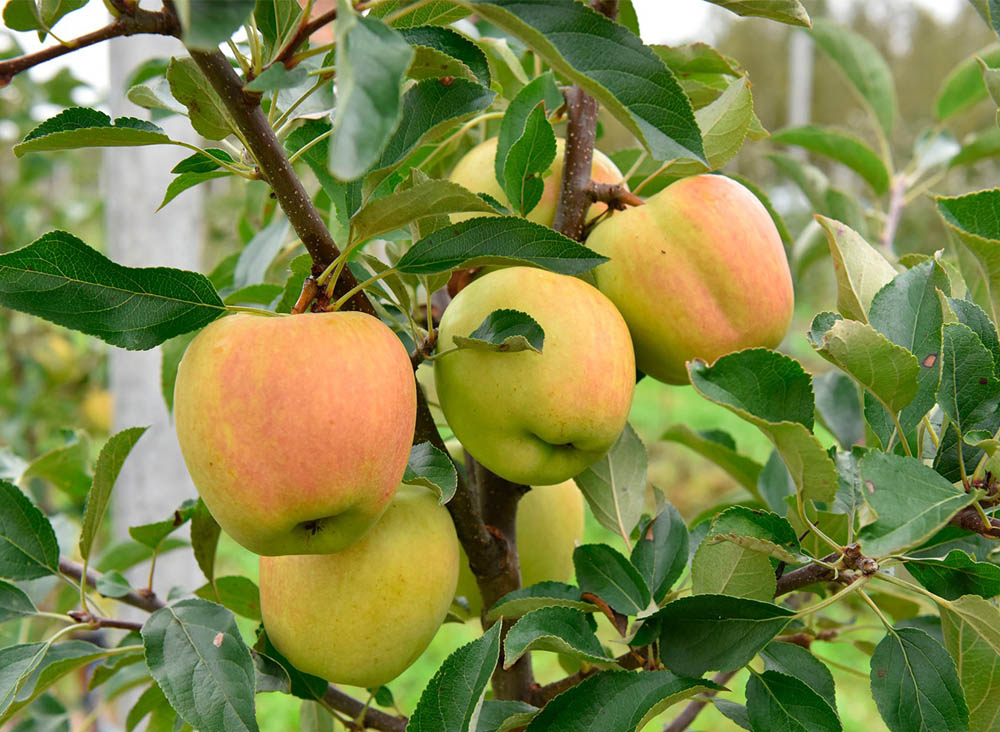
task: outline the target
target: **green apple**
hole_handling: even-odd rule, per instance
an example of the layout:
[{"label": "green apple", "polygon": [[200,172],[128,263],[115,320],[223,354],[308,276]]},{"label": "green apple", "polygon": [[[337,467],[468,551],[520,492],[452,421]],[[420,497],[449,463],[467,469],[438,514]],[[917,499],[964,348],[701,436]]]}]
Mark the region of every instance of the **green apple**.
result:
[{"label": "green apple", "polygon": [[614,302],[630,326],[638,369],[658,380],[677,385],[688,381],[685,363],[696,358],[711,362],[726,353],[752,347],[776,347],[790,326],[794,301],[792,282],[785,251],[773,220],[756,196],[738,182],[720,175],[701,175],[682,179],[648,199],[647,204],[618,213],[596,227],[585,243],[611,260],[594,270],[598,288]]},{"label": "green apple", "polygon": [[326,553],[342,549],[359,539],[374,525],[392,497],[407,465],[415,421],[416,399],[412,367],[405,349],[391,330],[374,317],[352,311],[277,317],[237,314],[212,322],[191,342],[179,366],[174,393],[174,419],[182,453],[194,483],[211,513],[230,536],[251,551],[266,555]]},{"label": "green apple", "polygon": [[529,267],[508,267],[479,277],[460,292],[443,313],[439,328],[438,351],[452,348],[454,336],[469,336],[492,311],[512,308],[527,313],[541,325],[545,334],[542,351],[500,352],[465,348],[445,354],[435,361],[435,382],[442,411],[457,440],[485,467],[509,481],[526,485],[550,485],[567,480],[607,453],[624,428],[635,387],[634,356],[627,326],[613,304],[600,292],[580,279]]},{"label": "green apple", "polygon": [[[577,545],[582,542],[584,527],[584,498],[574,481],[568,480],[556,485],[535,487],[520,499],[516,518],[516,540],[521,573],[521,585],[526,586],[545,581],[568,582],[573,574],[573,554]],[[468,561],[463,549],[461,556],[459,580],[456,595],[466,597],[471,615],[479,616],[482,609],[481,598],[475,578],[468,566]]]},{"label": "green apple", "polygon": [[364,538],[342,551],[325,555],[260,557],[260,599],[264,627],[273,646],[298,669],[333,682],[371,688],[388,683],[413,663],[426,648],[447,615],[454,594],[459,570],[459,544],[449,513],[427,488],[403,485],[380,520]]},{"label": "green apple", "polygon": [[[472,149],[458,162],[449,179],[476,193],[487,193],[509,208],[509,202],[495,175],[495,161],[498,139],[492,137]],[[556,138],[556,157],[544,177],[544,189],[538,204],[526,215],[529,220],[548,226],[552,225],[558,203],[564,160],[565,141],[561,138]],[[613,184],[623,182],[623,176],[617,167],[606,155],[594,149],[591,176],[596,182]],[[604,204],[593,204],[586,218],[592,218],[607,209]],[[482,214],[460,214],[451,216],[454,223]]]}]

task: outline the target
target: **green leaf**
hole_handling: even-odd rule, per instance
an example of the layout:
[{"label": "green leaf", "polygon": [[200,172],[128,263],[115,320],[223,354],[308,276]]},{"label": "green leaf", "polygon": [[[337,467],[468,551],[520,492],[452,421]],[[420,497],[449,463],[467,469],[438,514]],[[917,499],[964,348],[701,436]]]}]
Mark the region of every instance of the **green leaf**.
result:
[{"label": "green leaf", "polygon": [[396,264],[397,271],[406,274],[426,275],[439,273],[462,267],[466,268],[490,264],[527,264],[545,268],[561,274],[581,274],[608,260],[548,227],[515,216],[491,216],[470,219],[439,230],[417,242]]},{"label": "green leaf", "polygon": [[816,219],[826,232],[837,278],[838,288],[837,306],[840,313],[847,318],[867,323],[872,300],[881,288],[893,280],[897,273],[888,261],[856,232],[843,223],[818,215]]},{"label": "green leaf", "polygon": [[760,429],[778,449],[798,489],[809,499],[831,501],[838,489],[835,465],[812,432],[814,409],[811,378],[799,362],[776,352],[763,349],[750,349],[721,357],[711,366],[697,360],[690,363],[688,369],[693,387],[710,401],[720,404]]},{"label": "green leaf", "polygon": [[84,6],[89,0],[8,0],[3,9],[3,22],[10,30],[19,31],[25,31],[38,30],[40,36],[44,36],[63,16]]},{"label": "green leaf", "polygon": [[288,267],[290,273],[285,283],[282,296],[276,308],[278,313],[290,313],[300,295],[306,277],[311,275],[313,263],[311,257],[306,253],[297,256],[290,261]]},{"label": "green leaf", "polygon": [[4,581],[0,581],[0,623],[5,623],[12,620],[31,616],[38,612],[30,598],[19,587]]},{"label": "green leaf", "polygon": [[952,198],[936,197],[939,214],[947,226],[975,259],[981,269],[976,275],[984,278],[989,297],[992,319],[997,322],[1000,311],[1000,225],[995,218],[1000,205],[1000,189],[994,189]]},{"label": "green leaf", "polygon": [[0,577],[15,580],[34,579],[58,572],[59,548],[52,526],[42,512],[12,483],[0,479]]},{"label": "green leaf", "polygon": [[889,173],[879,156],[864,143],[852,135],[834,129],[815,126],[803,126],[794,128],[788,128],[774,133],[771,138],[773,142],[799,146],[808,150],[831,158],[843,164],[861,176],[872,188],[877,195],[884,195],[889,189]]},{"label": "green leaf", "polygon": [[675,75],[681,78],[696,78],[700,75],[718,75],[739,76],[743,73],[741,68],[735,60],[724,55],[706,43],[697,42],[675,46],[655,45],[649,46]]},{"label": "green leaf", "polygon": [[240,28],[254,10],[255,0],[177,0],[177,10],[181,21],[183,42],[189,47],[208,51],[216,49],[219,44],[223,43]]},{"label": "green leaf", "polygon": [[136,443],[149,427],[134,427],[122,431],[112,436],[102,448],[95,467],[93,483],[89,493],[83,519],[79,544],[80,556],[85,559],[89,558],[94,539],[101,524],[109,502],[112,490],[125,460]]},{"label": "green leaf", "polygon": [[671,175],[685,175],[720,169],[738,153],[744,142],[754,117],[752,96],[749,83],[746,77],[740,76],[728,86],[720,96],[694,113],[702,136],[704,152],[708,163],[707,167],[700,162],[674,164],[670,169]]},{"label": "green leaf", "polygon": [[823,330],[825,314],[820,314],[813,322],[813,327],[808,337],[811,345],[819,354],[851,376],[874,396],[892,413],[897,414],[913,401],[918,391],[918,378],[920,374],[920,367],[915,356],[904,347],[896,345],[869,325],[855,320],[836,319],[828,329]]},{"label": "green leaf", "polygon": [[675,672],[697,677],[710,670],[733,671],[745,665],[791,622],[794,611],[771,603],[719,595],[694,595],[670,602],[654,615],[661,623],[660,647],[662,662]]},{"label": "green leaf", "polygon": [[244,87],[247,91],[262,92],[268,92],[283,89],[291,89],[304,83],[309,80],[308,71],[305,66],[299,65],[290,70],[283,64],[279,63],[266,68],[263,72]]},{"label": "green leaf", "polygon": [[166,537],[189,520],[195,511],[196,501],[189,499],[181,504],[173,513],[172,517],[163,521],[155,522],[143,525],[130,527],[128,531],[131,537],[140,543],[156,551]]},{"label": "green leaf", "polygon": [[194,594],[203,599],[218,603],[231,610],[236,614],[254,621],[261,621],[260,594],[257,585],[251,580],[242,576],[225,576],[217,578],[196,590]]},{"label": "green leaf", "polygon": [[259,731],[254,710],[255,672],[250,653],[242,639],[232,613],[224,608],[201,599],[188,599],[154,612],[145,622],[141,631],[146,652],[146,662],[150,672],[172,706],[189,725],[206,732]]},{"label": "green leaf", "polygon": [[774,670],[769,670],[761,674],[752,674],[746,688],[748,717],[753,729],[770,729],[799,730],[813,732],[839,732],[843,729],[835,711],[825,699],[800,679]]},{"label": "green leaf", "polygon": [[398,32],[376,20],[356,15],[344,0],[338,0],[338,21],[336,25],[337,53],[337,103],[333,120],[333,132],[329,142],[330,170],[335,177],[345,181],[359,178],[378,160],[402,118],[402,84],[414,54],[413,49]]},{"label": "green leaf", "polygon": [[970,328],[978,337],[980,341],[988,350],[993,358],[994,370],[1000,370],[1000,340],[995,326],[984,311],[976,304],[967,300],[948,298],[948,306],[960,322]]},{"label": "green leaf", "polygon": [[69,674],[91,663],[108,655],[108,650],[85,641],[72,640],[53,644],[37,643],[11,646],[0,651],[0,724],[7,722],[14,715],[29,705],[55,683]]},{"label": "green leaf", "polygon": [[461,647],[450,655],[438,669],[424,690],[406,728],[407,732],[467,732],[481,701],[483,693],[500,656],[500,641],[501,623],[495,623],[483,636]]},{"label": "green leaf", "polygon": [[[218,159],[231,163],[234,161],[230,154],[224,150],[217,148],[210,148],[203,152],[198,152],[179,162],[170,171],[172,174],[179,175],[186,173],[205,173],[220,169],[220,164],[215,160]],[[212,157],[210,157],[205,153],[211,153]]]},{"label": "green leaf", "polygon": [[302,9],[297,3],[290,3],[283,0],[257,0],[254,10],[254,21],[263,38],[264,44],[264,60],[269,63],[277,53],[298,29],[298,25],[301,19]]},{"label": "green leaf", "polygon": [[495,97],[495,92],[467,79],[455,79],[446,85],[437,79],[429,79],[417,83],[407,90],[403,98],[401,121],[379,157],[365,183],[365,191],[372,190],[394,170],[405,162],[410,155],[418,146],[435,139],[447,129],[463,121],[489,107]]},{"label": "green leaf", "polygon": [[152,123],[128,117],[123,117],[113,120],[101,111],[85,108],[75,107],[66,110],[38,125],[21,142],[13,146],[14,155],[20,157],[29,152],[54,151],[93,147],[137,146],[174,143],[161,129]]},{"label": "green leaf", "polygon": [[887,454],[872,450],[858,461],[866,499],[878,515],[878,520],[862,529],[859,538],[866,556],[877,557],[899,552],[924,542],[948,522],[957,511],[973,502],[975,496],[958,489],[936,472],[915,458]]},{"label": "green leaf", "polygon": [[496,209],[483,199],[456,183],[444,180],[429,180],[367,203],[351,219],[355,242],[362,242],[382,234],[393,231],[421,218],[460,212],[496,213]]},{"label": "green leaf", "polygon": [[988,601],[976,596],[965,596],[951,603],[941,605],[941,623],[945,645],[958,670],[959,677],[969,709],[969,732],[990,732],[995,729],[1000,717],[1000,610]]},{"label": "green leaf", "polygon": [[582,591],[577,587],[558,582],[547,581],[514,590],[502,597],[487,613],[486,619],[489,624],[501,617],[508,618],[516,618],[542,608],[553,607],[571,608],[588,612],[597,611],[597,606],[582,599]]},{"label": "green leaf", "polygon": [[685,424],[673,424],[661,435],[660,439],[680,443],[719,466],[753,494],[756,490],[757,482],[762,469],[761,464],[740,454],[727,443],[714,439],[715,435],[711,433],[697,433]]},{"label": "green leaf", "polygon": [[891,134],[897,112],[896,94],[890,67],[872,43],[858,33],[825,19],[817,19],[813,24],[811,34],[817,46],[827,54],[841,70],[860,97],[870,109],[886,135]]},{"label": "green leaf", "polygon": [[158,211],[164,207],[181,193],[202,183],[219,178],[232,176],[228,171],[213,171],[211,172],[187,172],[179,175],[171,181],[166,190],[163,198],[156,211]]},{"label": "green leaf", "polygon": [[716,691],[724,688],[709,680],[679,676],[667,671],[607,671],[592,676],[551,700],[526,728],[525,732],[632,732],[645,728],[646,724],[674,703],[706,691]]},{"label": "green leaf", "polygon": [[995,157],[1000,154],[1000,129],[994,127],[964,138],[960,151],[951,159],[949,167],[954,167],[973,164],[983,159]]},{"label": "green leaf", "polygon": [[328,682],[318,677],[299,671],[272,646],[266,633],[262,627],[258,631],[258,639],[252,652],[254,656],[264,656],[273,661],[283,669],[288,676],[290,689],[289,693],[296,697],[311,701],[320,701],[328,688]]},{"label": "green leaf", "polygon": [[835,685],[833,676],[828,668],[808,650],[794,643],[772,641],[760,653],[767,671],[777,671],[800,680],[821,697],[826,700],[832,709],[836,711]]},{"label": "green leaf", "polygon": [[594,594],[606,602],[612,609],[625,615],[636,615],[646,610],[651,601],[650,591],[637,569],[622,555],[610,546],[603,544],[587,544],[576,548],[572,556],[578,584],[583,592]]},{"label": "green leaf", "polygon": [[199,566],[209,583],[213,582],[217,547],[221,531],[220,527],[205,505],[203,500],[199,498],[192,514],[190,532],[192,549],[196,560]]},{"label": "green leaf", "polygon": [[133,589],[127,580],[119,571],[112,571],[102,575],[97,579],[96,586],[97,591],[104,597],[119,598],[128,594]]},{"label": "green leaf", "polygon": [[995,364],[993,356],[973,330],[961,323],[946,323],[943,327],[943,342],[941,366],[941,381],[937,395],[937,402],[963,435],[994,412],[1000,402],[1000,384],[995,375]]},{"label": "green leaf", "polygon": [[528,350],[541,354],[545,335],[540,325],[526,313],[509,309],[502,309],[491,312],[478,327],[467,337],[453,336],[454,343],[459,348],[468,348],[498,352],[516,352]]},{"label": "green leaf", "polygon": [[388,0],[373,6],[369,12],[372,17],[384,18],[391,14],[396,16],[391,25],[397,28],[405,28],[428,25],[447,25],[463,18],[468,15],[468,10],[458,6],[449,0],[432,0],[428,3],[413,5],[407,0]]},{"label": "green leaf", "polygon": [[503,664],[505,669],[509,669],[517,660],[530,651],[546,651],[563,654],[586,662],[600,668],[611,668],[617,665],[615,659],[607,655],[595,633],[596,624],[590,615],[575,609],[563,607],[550,607],[536,610],[524,615],[508,632],[504,640]]},{"label": "green leaf", "polygon": [[[98,571],[107,572],[114,570],[119,571],[124,571],[150,559],[153,553],[150,548],[129,539],[114,543],[101,555],[94,566]],[[168,538],[162,542],[157,553],[159,557],[174,550],[189,547],[188,542],[174,538]]]},{"label": "green leaf", "polygon": [[168,411],[172,413],[175,380],[180,361],[187,347],[197,334],[195,330],[170,339],[161,345],[161,361],[160,365],[161,373],[160,379],[161,393],[163,397]]},{"label": "green leaf", "polygon": [[901,412],[900,419],[904,432],[909,434],[934,405],[940,380],[943,312],[937,290],[950,294],[950,284],[947,274],[935,260],[928,260],[896,276],[892,282],[882,288],[872,301],[869,316],[871,325],[895,344],[909,350],[916,358],[921,367],[918,376],[918,391],[912,402]]},{"label": "green leaf", "polygon": [[512,144],[504,160],[504,178],[502,182],[507,199],[515,212],[525,217],[537,205],[545,188],[541,177],[550,167],[556,155],[556,141],[552,127],[546,118],[544,102],[540,102],[527,117],[522,135]]},{"label": "green leaf", "polygon": [[126,719],[126,732],[132,732],[148,715],[149,721],[145,728],[146,732],[172,732],[177,715],[170,706],[163,693],[154,682],[143,692],[128,713]]},{"label": "green leaf", "polygon": [[993,598],[1000,593],[1000,567],[990,562],[977,562],[964,551],[954,549],[943,559],[922,558],[909,560],[904,565],[914,578],[930,591],[947,600],[956,600],[965,595],[977,595],[987,599]]},{"label": "green leaf", "polygon": [[519,0],[463,0],[462,4],[482,17],[523,41],[556,71],[594,97],[617,119],[642,141],[654,159],[662,162],[683,157],[705,162],[701,136],[689,102],[677,82],[660,59],[627,29],[574,0],[527,3]]},{"label": "green leaf", "polygon": [[594,516],[601,525],[624,537],[628,535],[639,521],[645,504],[647,485],[646,481],[648,460],[645,446],[632,427],[628,423],[608,453],[573,478],[586,499]]},{"label": "green leaf", "polygon": [[48,482],[74,499],[80,501],[85,497],[91,485],[90,454],[90,442],[86,435],[76,431],[64,447],[55,448],[33,460],[24,470],[21,478],[39,478]]},{"label": "green leaf", "polygon": [[232,133],[235,128],[235,124],[221,99],[193,60],[187,57],[182,59],[172,58],[166,74],[172,96],[187,108],[191,124],[200,135],[211,140],[222,140]]},{"label": "green leaf", "polygon": [[438,492],[440,504],[446,504],[453,497],[457,488],[457,474],[454,464],[446,453],[428,442],[423,442],[412,447],[402,482],[410,484],[421,485],[432,489]]},{"label": "green leaf", "polygon": [[497,139],[497,147],[494,162],[495,176],[502,188],[506,188],[507,175],[505,171],[508,155],[513,145],[523,137],[529,116],[543,103],[546,110],[553,111],[565,102],[551,72],[546,72],[525,85],[510,102],[502,118]]},{"label": "green leaf", "polygon": [[[491,75],[486,55],[475,43],[463,35],[451,29],[437,25],[425,25],[401,29],[400,33],[405,40],[416,49],[414,61],[407,74],[414,79],[439,78],[449,76],[465,76],[487,88],[491,85]],[[427,63],[432,59],[438,63]],[[440,62],[444,62],[444,69]]]},{"label": "green leaf", "polygon": [[658,603],[662,601],[685,569],[689,554],[689,534],[686,526],[677,509],[668,501],[663,509],[641,533],[633,548],[630,559],[651,590],[652,600]]},{"label": "green leaf", "polygon": [[823,424],[835,437],[842,448],[847,449],[864,440],[864,422],[858,388],[852,380],[839,370],[833,369],[813,378],[817,416]]},{"label": "green leaf", "polygon": [[241,252],[235,267],[233,284],[234,288],[241,288],[245,286],[262,282],[271,263],[281,250],[290,229],[290,222],[283,216],[278,215],[266,226],[254,235]]},{"label": "green leaf", "polygon": [[805,9],[798,0],[707,0],[712,3],[720,6],[740,16],[752,16],[761,17],[793,25],[810,27],[810,19]]},{"label": "green leaf", "polygon": [[501,732],[508,729],[507,722],[514,718],[519,720],[522,714],[532,716],[539,710],[535,707],[522,701],[488,699],[484,701],[481,707],[475,732]]},{"label": "green leaf", "polygon": [[993,44],[971,55],[956,66],[943,81],[936,98],[933,110],[938,121],[944,121],[957,114],[986,99],[988,95],[983,79],[978,59],[984,60],[989,66],[994,67],[1000,64],[1000,44]]},{"label": "green leaf", "polygon": [[223,303],[207,278],[200,274],[167,268],[131,268],[118,265],[67,232],[52,231],[25,247],[0,255],[0,304],[100,338],[113,345],[129,349],[149,349],[176,335],[203,327],[224,312]]},{"label": "green leaf", "polygon": [[871,689],[880,713],[891,732],[936,732],[969,730],[969,712],[954,664],[943,647],[926,633],[913,627],[889,631],[876,648],[871,660]]}]

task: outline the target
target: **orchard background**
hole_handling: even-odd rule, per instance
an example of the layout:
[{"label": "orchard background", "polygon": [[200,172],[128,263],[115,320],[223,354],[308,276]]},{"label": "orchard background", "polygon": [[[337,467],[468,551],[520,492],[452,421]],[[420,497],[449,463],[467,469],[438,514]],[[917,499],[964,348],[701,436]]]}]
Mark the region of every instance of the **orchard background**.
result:
[{"label": "orchard background", "polygon": [[[170,497],[168,508],[131,532],[123,505],[142,503],[113,482],[139,432],[111,415],[107,344],[36,316],[95,333],[57,293],[25,283],[25,267],[0,254],[0,476],[3,489],[0,615],[0,718],[13,729],[200,728],[320,729],[364,723],[384,729],[456,730],[537,729],[610,729],[669,729],[993,729],[1000,701],[997,671],[1000,569],[994,565],[990,459],[997,449],[996,320],[997,175],[996,38],[987,1],[965,4],[947,19],[914,3],[713,1],[710,23],[692,43],[653,51],[692,108],[664,132],[667,140],[702,138],[689,156],[641,147],[629,98],[630,84],[596,77],[580,49],[539,47],[530,6],[551,5],[578,33],[617,34],[570,2],[530,3],[506,16],[468,2],[370,4],[369,18],[388,16],[413,51],[384,99],[400,99],[416,87],[476,91],[478,99],[446,97],[413,145],[368,183],[373,203],[424,186],[425,193],[357,250],[347,270],[358,281],[384,274],[367,292],[385,321],[426,318],[426,284],[442,287],[451,268],[441,265],[433,278],[383,273],[435,229],[449,231],[442,217],[497,201],[426,202],[468,150],[501,131],[509,105],[533,77],[554,87],[581,85],[601,101],[595,142],[644,198],[683,175],[722,169],[766,200],[786,248],[796,291],[795,318],[779,350],[800,361],[812,378],[816,420],[788,438],[775,425],[800,418],[742,408],[752,399],[738,387],[721,396],[708,375],[696,388],[639,380],[628,419],[641,441],[624,440],[604,459],[616,479],[581,479],[589,503],[582,544],[611,546],[624,562],[654,516],[674,539],[655,543],[660,561],[676,559],[681,533],[690,549],[738,546],[721,563],[745,572],[758,587],[737,587],[697,560],[655,604],[667,607],[699,585],[737,599],[731,619],[764,602],[759,589],[775,581],[781,611],[809,611],[751,647],[747,659],[672,658],[670,628],[648,627],[627,683],[600,686],[651,608],[638,607],[651,579],[619,567],[635,584],[620,597],[599,581],[533,594],[503,616],[532,622],[531,687],[523,669],[498,673],[485,705],[479,704],[501,645],[459,601],[421,658],[385,687],[339,689],[303,676],[258,638],[257,557],[214,529],[202,506],[182,505],[181,487],[165,481],[129,488]],[[207,80],[203,50],[219,44],[244,56],[266,112],[333,241],[343,249],[365,219],[344,206],[364,172],[305,144],[346,135],[334,101],[333,71],[378,87],[363,59],[333,57],[336,28],[352,9],[309,4],[306,12],[280,0],[220,4],[195,0],[137,11],[127,0],[108,0],[117,29],[180,35],[203,59],[184,67],[195,94],[168,71],[169,56],[187,55],[181,43],[143,67],[112,70],[145,117],[223,158],[223,165],[178,147],[173,162],[188,159],[166,191],[162,215],[192,196],[205,196],[203,270],[228,306],[289,311],[300,295],[315,243],[265,182],[271,170],[234,118]],[[152,129],[64,108],[101,105],[71,63],[55,76],[20,65],[24,49],[55,48],[82,2],[8,0],[0,67],[0,252],[28,246],[73,247],[56,229],[107,252],[104,214],[130,196],[101,170],[99,146],[161,143]],[[196,675],[202,661],[173,647],[158,666],[156,641],[130,634],[154,611],[197,593],[198,620],[244,651],[238,662],[260,691],[232,677],[206,682],[207,699],[160,694],[172,677]],[[906,378],[920,343],[902,342],[889,310],[939,338],[937,353],[955,375],[921,387],[928,419],[907,423]],[[481,490],[474,471],[457,483],[443,455],[427,448],[412,461],[408,480],[433,492]],[[163,396],[170,405],[177,362],[195,332],[165,332],[140,308],[134,315],[146,349],[163,339]],[[890,507],[875,508],[858,480],[858,445],[892,454]],[[399,149],[392,103],[359,112],[354,130],[375,150]],[[847,551],[838,584],[825,564],[841,562],[803,518],[847,547],[857,535],[879,546],[877,570]],[[918,638],[925,659],[914,677],[879,665],[897,638]],[[650,43],[657,36],[625,0],[593,5]],[[574,619],[597,618],[594,637],[545,626],[545,609],[560,606]],[[776,518],[750,528],[715,517],[738,504]],[[896,405],[922,463],[906,453],[880,403]],[[434,352],[426,333],[400,324],[401,338],[418,361]],[[81,607],[79,581],[84,554],[102,578]],[[543,109],[560,138],[574,112],[558,100]],[[786,389],[802,388],[803,373],[755,360],[742,373],[778,367]],[[886,291],[880,317],[870,313],[875,292],[888,284],[885,263],[905,276]],[[468,44],[436,31],[417,37],[412,26],[453,22]],[[833,467],[841,481],[834,501],[815,490]],[[530,715],[564,687],[562,714]],[[936,501],[915,487],[930,486],[955,509],[927,515]],[[692,666],[731,689],[715,700]],[[632,526],[608,518],[607,504],[634,513]],[[237,720],[222,713],[219,696],[236,698]],[[417,372],[434,403],[429,361]],[[137,232],[154,212],[130,209]],[[545,235],[530,229],[516,243],[527,247]],[[577,699],[565,679],[589,683]],[[516,697],[532,707],[499,705],[500,697]],[[981,308],[936,299],[938,290]],[[787,472],[807,456],[797,484]],[[145,610],[120,612],[115,597]],[[585,700],[611,716],[596,721]],[[825,463],[813,445],[836,449]],[[116,510],[94,516],[112,495]],[[525,166],[521,182],[540,173]]]}]

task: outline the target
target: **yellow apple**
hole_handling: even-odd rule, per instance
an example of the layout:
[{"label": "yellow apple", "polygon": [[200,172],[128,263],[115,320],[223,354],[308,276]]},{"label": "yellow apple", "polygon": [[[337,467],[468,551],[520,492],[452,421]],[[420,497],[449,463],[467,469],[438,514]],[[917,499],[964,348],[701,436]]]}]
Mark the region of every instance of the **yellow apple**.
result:
[{"label": "yellow apple", "polygon": [[492,311],[512,308],[527,313],[539,323],[545,334],[542,351],[501,352],[464,348],[441,356],[435,363],[435,380],[441,409],[456,438],[482,465],[507,480],[524,485],[555,485],[577,474],[608,452],[624,428],[634,389],[634,357],[627,327],[612,303],[597,290],[580,279],[530,267],[512,267],[491,272],[473,281],[449,304],[440,321],[438,351],[452,348],[455,336],[469,336]]},{"label": "yellow apple", "polygon": [[585,243],[611,260],[594,270],[598,288],[614,302],[629,325],[639,370],[658,380],[679,385],[688,381],[685,363],[696,358],[710,362],[727,353],[751,347],[776,347],[790,326],[794,300],[792,282],[784,248],[772,219],[757,197],[740,183],[720,175],[701,175],[682,179],[648,199],[647,204],[618,213],[596,227]]},{"label": "yellow apple", "polygon": [[[452,172],[449,179],[476,193],[487,193],[509,208],[509,202],[495,175],[495,161],[498,139],[491,138],[478,145],[464,155]],[[552,227],[558,202],[564,159],[565,140],[556,138],[556,157],[545,175],[543,193],[539,202],[527,215],[528,220]],[[594,149],[591,176],[593,180],[602,183],[620,183],[624,179],[616,165],[604,154]],[[607,209],[605,204],[593,204],[586,218],[592,218]],[[454,223],[482,214],[460,214],[451,216]]]},{"label": "yellow apple", "polygon": [[372,688],[389,682],[414,662],[426,648],[447,615],[456,587],[459,564],[459,545],[449,513],[427,488],[403,485],[376,526],[356,544],[333,554],[271,557],[260,557],[260,599],[264,626],[274,647],[299,669],[332,682]]},{"label": "yellow apple", "polygon": [[[583,538],[584,524],[584,497],[573,481],[568,480],[556,485],[535,487],[520,499],[517,511],[516,528],[516,540],[520,566],[522,587],[545,581],[568,582],[573,574],[573,551]],[[459,579],[456,595],[466,597],[471,615],[478,616],[482,609],[481,598],[475,578],[468,566],[468,561],[463,549],[461,556]]]},{"label": "yellow apple", "polygon": [[360,539],[380,517],[401,480],[410,450],[415,420],[415,383],[407,351],[392,331],[376,318],[361,313],[340,312],[277,317],[237,314],[212,322],[191,342],[180,364],[175,384],[174,415],[178,439],[192,480],[213,516],[230,536],[249,550],[267,555],[327,553],[341,549]]}]

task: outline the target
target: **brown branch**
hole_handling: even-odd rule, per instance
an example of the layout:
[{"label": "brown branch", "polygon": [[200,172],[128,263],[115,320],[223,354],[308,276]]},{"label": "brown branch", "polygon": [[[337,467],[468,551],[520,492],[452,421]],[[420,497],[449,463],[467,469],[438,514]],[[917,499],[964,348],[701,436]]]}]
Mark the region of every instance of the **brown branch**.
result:
[{"label": "brown branch", "polygon": [[988,538],[996,539],[1000,539],[1000,519],[989,517],[989,525],[987,526],[978,512],[974,507],[970,506],[963,509],[956,513],[949,522],[950,525],[978,533]]},{"label": "brown branch", "polygon": [[[599,668],[591,667],[551,683],[541,686],[535,686],[528,701],[538,706],[543,706],[556,696],[580,683],[585,679],[599,672]],[[626,670],[634,670],[645,666],[650,659],[643,655],[640,649],[633,649],[626,653],[621,655],[615,659],[619,667]]]},{"label": "brown branch", "polygon": [[140,34],[172,35],[177,37],[180,33],[180,28],[176,18],[173,14],[161,11],[155,12],[136,8],[132,14],[120,16],[104,27],[71,40],[62,45],[53,46],[39,51],[12,59],[0,62],[0,88],[7,86],[16,75],[37,65],[79,49],[118,37]]},{"label": "brown branch", "polygon": [[[132,591],[124,596],[114,599],[122,603],[151,613],[167,605],[153,593],[143,593]],[[78,582],[83,580],[83,566],[80,564],[66,558],[60,557],[59,564],[60,573]],[[88,587],[95,588],[100,575],[92,570],[88,569],[86,580]]]},{"label": "brown branch", "polygon": [[[319,213],[298,177],[259,103],[259,96],[244,93],[242,82],[226,57],[219,51],[208,52],[189,49],[192,57],[218,94],[234,122],[246,141],[264,177],[270,185],[281,208],[317,266],[326,267],[341,253],[338,248]],[[334,289],[334,296],[342,296],[359,284],[348,268],[344,268]],[[366,295],[359,291],[346,303],[346,308],[375,315],[375,311]]]},{"label": "brown branch", "polygon": [[67,613],[67,615],[78,622],[89,623],[93,629],[107,628],[120,629],[135,631],[141,630],[143,623],[132,621],[109,618],[94,615],[88,612],[75,610]]},{"label": "brown branch", "polygon": [[591,201],[587,192],[591,182],[593,151],[595,143],[598,106],[596,101],[576,85],[562,90],[566,102],[567,114],[567,129],[564,160],[559,200],[552,228],[575,240],[581,240],[588,211]]},{"label": "brown branch", "polygon": [[363,728],[378,730],[382,732],[405,732],[408,721],[406,717],[390,715],[370,707],[366,708],[365,704],[340,690],[331,684],[323,696],[323,701],[332,708],[348,715],[353,719],[359,719],[364,711]]},{"label": "brown branch", "polygon": [[[673,721],[664,728],[663,732],[682,732],[687,729],[702,710],[709,702],[700,700],[690,702]],[[716,683],[723,686],[737,673],[739,669],[735,671],[718,673],[711,679]],[[714,696],[717,692],[714,690],[707,690],[703,696]]]},{"label": "brown branch", "polygon": [[592,5],[593,9],[613,19],[617,18],[619,6],[619,0],[593,0]]},{"label": "brown branch", "polygon": [[296,33],[279,52],[272,63],[284,63],[287,69],[292,69],[296,64],[293,60],[293,56],[300,45],[304,42],[315,32],[336,18],[338,9],[334,8],[323,13],[312,20],[300,23],[299,27]]}]

